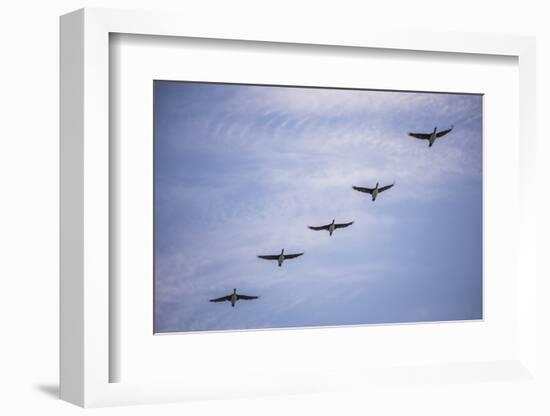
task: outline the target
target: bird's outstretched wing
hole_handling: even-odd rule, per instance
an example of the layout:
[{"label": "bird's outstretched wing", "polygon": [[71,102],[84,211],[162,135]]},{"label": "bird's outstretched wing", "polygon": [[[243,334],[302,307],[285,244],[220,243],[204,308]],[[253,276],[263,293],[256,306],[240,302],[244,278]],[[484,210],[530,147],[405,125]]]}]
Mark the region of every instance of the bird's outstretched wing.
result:
[{"label": "bird's outstretched wing", "polygon": [[415,133],[409,132],[409,136],[419,139],[423,140],[427,140],[430,138],[431,134],[421,133]]},{"label": "bird's outstretched wing", "polygon": [[322,226],[316,226],[318,227],[312,226],[308,226],[309,229],[317,231],[322,230],[328,230],[330,226],[331,225],[324,225]]},{"label": "bird's outstretched wing", "polygon": [[300,256],[304,254],[305,253],[298,253],[294,254],[284,254],[284,258],[287,259],[292,259]]},{"label": "bird's outstretched wing", "polygon": [[393,184],[387,185],[379,188],[379,192],[382,192],[391,188],[396,184],[394,182]]},{"label": "bird's outstretched wing", "polygon": [[238,294],[237,297],[238,300],[250,300],[259,298],[259,296],[254,296],[244,295]]},{"label": "bird's outstretched wing", "polygon": [[271,260],[277,260],[279,257],[279,255],[258,255],[257,257],[262,259]]},{"label": "bird's outstretched wing", "polygon": [[348,223],[335,224],[335,228],[337,229],[340,228],[344,228],[349,226],[353,224],[354,223],[353,221]]},{"label": "bird's outstretched wing", "polygon": [[453,127],[452,125],[451,128],[436,133],[436,137],[438,138],[443,136],[447,134],[452,131]]},{"label": "bird's outstretched wing", "polygon": [[231,295],[228,295],[218,298],[208,300],[211,302],[218,302],[229,301],[231,299]]},{"label": "bird's outstretched wing", "polygon": [[374,189],[372,188],[360,187],[352,186],[353,189],[357,191],[365,193],[372,194],[372,193]]}]

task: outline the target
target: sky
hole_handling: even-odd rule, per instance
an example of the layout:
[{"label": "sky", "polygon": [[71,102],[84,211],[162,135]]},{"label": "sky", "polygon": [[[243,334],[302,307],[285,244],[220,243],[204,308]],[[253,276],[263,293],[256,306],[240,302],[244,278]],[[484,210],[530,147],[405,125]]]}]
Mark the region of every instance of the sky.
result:
[{"label": "sky", "polygon": [[[162,81],[155,81],[154,179],[155,333],[351,325],[482,319],[482,95],[477,95],[286,87]],[[428,143],[408,136],[408,132],[428,132],[446,129],[453,125],[455,129],[428,148]],[[259,296],[258,300],[240,301],[232,308],[230,302],[212,303],[208,300],[230,294],[235,287],[240,294]],[[280,269],[275,261],[260,260],[257,255],[278,254],[283,247],[286,253],[305,252],[302,257],[285,261]],[[370,195],[354,191],[351,186],[374,187],[378,181],[382,185],[397,183],[372,202]],[[330,235],[325,231],[312,231],[306,227],[329,224],[332,220],[355,223]]]}]

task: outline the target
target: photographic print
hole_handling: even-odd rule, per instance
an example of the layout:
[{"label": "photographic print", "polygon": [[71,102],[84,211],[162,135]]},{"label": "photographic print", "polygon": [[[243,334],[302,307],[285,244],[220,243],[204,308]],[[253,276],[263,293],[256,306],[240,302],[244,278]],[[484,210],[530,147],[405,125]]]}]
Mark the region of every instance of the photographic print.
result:
[{"label": "photographic print", "polygon": [[155,80],[154,87],[154,333],[170,333],[450,321],[483,319],[482,305],[483,101],[482,94],[445,93],[217,83]]}]

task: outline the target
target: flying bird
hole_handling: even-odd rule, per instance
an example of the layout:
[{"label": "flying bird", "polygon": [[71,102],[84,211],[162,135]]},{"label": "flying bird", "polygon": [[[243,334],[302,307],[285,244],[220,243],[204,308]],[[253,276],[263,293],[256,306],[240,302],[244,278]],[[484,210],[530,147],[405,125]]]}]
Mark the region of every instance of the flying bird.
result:
[{"label": "flying bird", "polygon": [[360,192],[367,193],[372,195],[372,201],[375,201],[378,194],[391,188],[395,185],[395,182],[389,185],[379,187],[379,183],[377,182],[375,188],[371,188],[363,187],[352,186],[353,189]]},{"label": "flying bird", "polygon": [[321,230],[325,230],[329,231],[329,235],[331,236],[335,229],[348,227],[354,223],[353,221],[348,223],[335,224],[335,220],[334,218],[331,224],[330,224],[319,226],[308,226],[309,229],[317,231]]},{"label": "flying bird", "polygon": [[432,146],[436,139],[444,136],[450,132],[451,132],[453,128],[452,124],[449,129],[437,132],[437,127],[434,127],[434,128],[433,132],[429,133],[415,133],[409,132],[409,136],[419,139],[424,140],[428,140],[429,142],[429,147],[433,147]]},{"label": "flying bird", "polygon": [[208,300],[211,302],[222,302],[227,301],[231,302],[231,306],[234,307],[236,302],[239,300],[250,300],[257,299],[260,297],[258,296],[253,296],[238,294],[236,292],[236,288],[234,288],[232,294],[218,298]]},{"label": "flying bird", "polygon": [[259,258],[267,260],[277,260],[279,268],[280,267],[281,267],[283,262],[288,259],[292,259],[303,255],[305,253],[288,254],[284,254],[284,247],[279,255],[258,255]]}]

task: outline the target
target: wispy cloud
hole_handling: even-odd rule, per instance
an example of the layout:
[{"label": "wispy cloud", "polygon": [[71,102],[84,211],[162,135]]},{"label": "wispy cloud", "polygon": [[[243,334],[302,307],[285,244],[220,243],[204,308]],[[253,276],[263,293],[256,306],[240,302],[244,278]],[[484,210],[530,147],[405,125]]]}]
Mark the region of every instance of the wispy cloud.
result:
[{"label": "wispy cloud", "polygon": [[[415,224],[410,207],[421,201],[432,210],[439,202],[456,196],[456,188],[467,186],[481,189],[481,98],[476,96],[363,91],[166,83],[157,115],[156,146],[156,290],[156,319],[158,327],[168,330],[186,330],[278,326],[286,319],[289,324],[302,322],[291,317],[291,310],[310,308],[301,321],[316,321],[322,305],[342,305],[343,297],[355,303],[367,285],[382,274],[392,276],[401,266],[394,264],[381,264],[394,258],[391,250],[381,250],[380,244],[397,244],[390,239],[403,234],[404,220]],[[208,297],[221,294],[235,287],[273,294],[281,303],[274,303],[262,314],[252,305],[240,307],[245,311],[253,307],[257,319],[239,314],[239,320],[231,320],[207,302]],[[256,254],[276,253],[282,249],[306,251],[306,256],[283,266],[282,271],[273,264],[257,259]],[[407,136],[408,131],[431,131],[435,125],[444,129],[453,123],[456,130],[427,150],[427,143]],[[352,229],[338,231],[333,237],[308,230],[306,226],[330,222],[334,217],[339,221],[356,221]],[[351,190],[351,185],[371,186],[395,182],[397,186],[371,205],[368,196]],[[386,259],[376,259],[371,252]],[[312,313],[312,302],[318,305]]]}]

